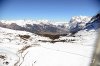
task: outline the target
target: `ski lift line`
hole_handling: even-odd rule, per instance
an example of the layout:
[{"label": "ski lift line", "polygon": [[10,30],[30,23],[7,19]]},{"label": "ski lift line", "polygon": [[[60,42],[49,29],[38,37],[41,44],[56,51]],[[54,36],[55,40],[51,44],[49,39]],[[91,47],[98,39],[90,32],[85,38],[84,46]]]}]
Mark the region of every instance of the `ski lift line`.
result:
[{"label": "ski lift line", "polygon": [[57,50],[49,48],[48,48],[41,46],[42,47],[46,49],[48,49],[56,51],[63,52],[71,54],[78,55],[86,58],[90,58],[92,57],[85,56],[80,54],[69,52]]}]

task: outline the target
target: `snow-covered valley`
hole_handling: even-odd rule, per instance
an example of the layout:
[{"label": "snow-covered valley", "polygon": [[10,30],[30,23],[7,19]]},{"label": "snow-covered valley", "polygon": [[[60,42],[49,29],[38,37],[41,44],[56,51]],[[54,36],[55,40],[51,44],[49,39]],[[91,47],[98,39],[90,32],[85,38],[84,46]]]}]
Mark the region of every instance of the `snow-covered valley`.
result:
[{"label": "snow-covered valley", "polygon": [[[10,25],[6,25],[2,22],[0,25],[0,66],[89,66],[91,62],[91,60],[94,48],[95,48],[95,44],[97,36],[98,30],[93,29],[89,30],[87,30],[87,25],[83,30],[82,24],[82,29],[77,32],[73,35],[70,35],[70,32],[68,35],[64,36],[60,36],[59,39],[57,39],[53,40],[48,37],[45,37],[41,35],[37,35],[37,34],[30,31],[25,30],[19,30],[19,27],[18,30],[13,29],[13,27],[8,28],[9,26]],[[58,26],[55,26],[50,24],[49,25],[51,25],[49,28],[52,30],[52,28],[50,28],[52,25],[55,28],[56,28],[55,30],[60,33],[59,30],[63,31],[64,34],[69,32],[64,31],[66,29],[66,24],[64,28],[64,24],[62,28],[61,24],[59,29]],[[38,25],[40,28],[38,30],[42,27],[41,32],[43,29],[47,30],[47,28],[43,28],[49,26],[47,25],[43,26]],[[34,28],[32,27],[27,27],[24,25],[27,28]],[[73,27],[73,29],[76,29],[76,27]],[[47,42],[43,42],[44,39]],[[49,42],[51,41],[57,41],[55,42]],[[67,24],[67,26],[68,28],[69,26]],[[85,20],[87,18],[86,16]],[[84,26],[86,24],[85,22]],[[67,30],[69,31],[69,28]],[[87,20],[88,21],[91,19]],[[13,26],[15,25],[14,23]],[[80,29],[80,24],[79,27]],[[83,18],[82,20],[84,20]],[[44,25],[43,23],[42,25]],[[89,25],[91,25],[90,23]],[[62,29],[63,28],[65,29]]]},{"label": "snow-covered valley", "polygon": [[[0,61],[1,66],[33,66],[31,65],[36,66],[62,66],[60,65],[64,66],[68,65],[69,66],[88,66],[86,65],[90,64],[90,60],[93,52],[94,46],[95,48],[94,44],[96,37],[96,32],[94,32],[90,31],[90,33],[83,36],[79,36],[74,38],[72,37],[63,37],[59,38],[59,40],[64,39],[74,39],[77,41],[73,42],[59,42],[53,43],[45,42],[41,42],[37,41],[40,39],[51,40],[48,38],[44,37],[33,34],[28,32],[22,31],[18,31],[4,28],[0,28],[0,59],[1,63]],[[31,37],[29,39],[25,40],[19,37],[18,35],[30,35]],[[93,38],[90,38],[91,37]]]}]

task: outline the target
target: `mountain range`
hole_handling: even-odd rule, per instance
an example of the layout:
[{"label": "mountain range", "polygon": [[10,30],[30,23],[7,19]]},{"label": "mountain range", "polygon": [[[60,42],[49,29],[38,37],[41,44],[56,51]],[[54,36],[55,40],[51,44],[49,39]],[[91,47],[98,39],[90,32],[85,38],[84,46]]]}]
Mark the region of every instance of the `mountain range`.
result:
[{"label": "mountain range", "polygon": [[100,15],[98,12],[98,14],[92,17],[86,16],[76,16],[72,17],[70,21],[65,23],[65,22],[54,23],[47,20],[36,20],[38,21],[32,20],[1,20],[0,23],[0,27],[7,28],[15,30],[27,31],[33,33],[41,35],[42,34],[58,35],[68,35],[69,33],[73,34],[76,33],[81,30],[88,30],[95,29],[95,30],[99,28],[100,28]]}]

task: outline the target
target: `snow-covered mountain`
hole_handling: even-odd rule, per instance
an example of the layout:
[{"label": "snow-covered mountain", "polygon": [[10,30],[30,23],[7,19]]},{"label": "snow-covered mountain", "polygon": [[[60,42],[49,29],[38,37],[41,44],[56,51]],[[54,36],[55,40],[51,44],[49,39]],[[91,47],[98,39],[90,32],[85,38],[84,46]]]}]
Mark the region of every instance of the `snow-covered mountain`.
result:
[{"label": "snow-covered mountain", "polygon": [[72,17],[70,21],[68,22],[60,22],[56,23],[58,22],[53,23],[53,21],[45,20],[1,20],[0,23],[0,27],[12,29],[16,30],[27,31],[32,33],[41,34],[42,33],[43,34],[47,33],[45,34],[66,34],[66,35],[70,33],[75,33],[81,30],[88,29],[86,30],[90,29],[94,29],[92,28],[97,29],[99,27],[100,23],[100,21],[98,17],[98,13],[97,15],[92,17],[84,16],[76,16]]},{"label": "snow-covered mountain", "polygon": [[85,29],[89,30],[93,29],[96,30],[100,28],[100,13],[98,13],[98,14],[92,17],[90,21],[86,24],[86,28]]},{"label": "snow-covered mountain", "polygon": [[92,30],[92,29],[96,30],[100,28],[100,13],[98,13],[98,14],[92,17],[82,16],[77,17],[79,16],[72,17],[72,19],[71,19],[69,24],[70,26],[70,31],[71,33],[75,33],[81,30]]},{"label": "snow-covered mountain", "polygon": [[28,31],[34,33],[42,33],[49,32],[47,33],[51,32],[49,33],[62,34],[66,34],[68,29],[67,30],[68,24],[66,23],[62,23],[58,24],[60,23],[54,24],[56,23],[50,23],[50,22],[46,20],[46,21],[41,20],[40,22],[40,20],[36,21],[30,20],[19,20],[11,21],[7,20],[9,21],[3,20],[2,19],[0,23],[0,27],[2,27],[16,30]]},{"label": "snow-covered mountain", "polygon": [[72,17],[69,23],[70,27],[70,32],[75,33],[79,31],[80,30],[84,29],[85,28],[87,23],[91,20],[92,17],[82,16],[76,16]]}]

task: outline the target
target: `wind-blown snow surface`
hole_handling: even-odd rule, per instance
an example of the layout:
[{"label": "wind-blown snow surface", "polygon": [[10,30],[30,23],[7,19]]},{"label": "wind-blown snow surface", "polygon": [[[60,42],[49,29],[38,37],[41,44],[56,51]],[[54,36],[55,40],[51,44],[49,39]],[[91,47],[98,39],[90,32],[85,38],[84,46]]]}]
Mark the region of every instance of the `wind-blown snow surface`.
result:
[{"label": "wind-blown snow surface", "polygon": [[[54,43],[46,42],[41,42],[37,40],[44,40],[42,39],[48,40],[52,40],[46,37],[39,36],[29,32],[23,31],[14,30],[5,28],[1,28],[0,26],[0,66],[90,66],[88,65],[92,62],[90,62],[94,47],[95,47],[95,41],[97,34],[97,32],[93,30],[89,31],[88,32],[84,30],[80,31],[74,35],[77,37],[73,37],[69,36],[71,37],[65,36],[66,37],[61,37],[58,39],[56,40],[62,40],[66,39],[70,40],[73,39],[76,41],[70,42],[72,41],[68,42],[58,42]],[[30,37],[29,39],[25,40],[18,36],[21,35],[29,35]]]}]

